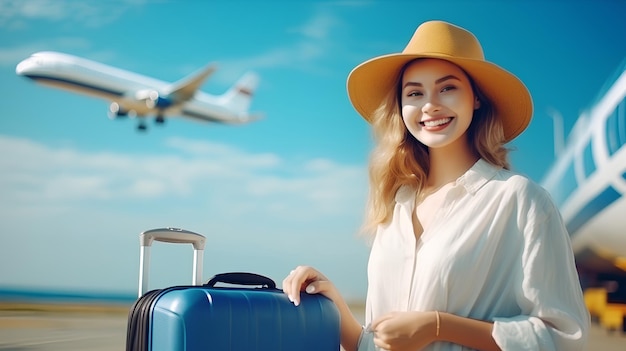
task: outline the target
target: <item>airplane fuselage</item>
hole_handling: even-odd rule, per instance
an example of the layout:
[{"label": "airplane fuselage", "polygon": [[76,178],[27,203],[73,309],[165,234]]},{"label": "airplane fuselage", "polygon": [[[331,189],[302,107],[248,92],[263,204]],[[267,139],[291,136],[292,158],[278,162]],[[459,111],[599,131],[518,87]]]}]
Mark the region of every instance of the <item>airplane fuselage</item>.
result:
[{"label": "airplane fuselage", "polygon": [[[75,56],[56,52],[39,52],[20,62],[16,68],[17,74],[30,78],[42,84],[111,101],[110,112],[114,117],[128,115],[141,117],[154,115],[159,117],[184,116],[207,121],[223,123],[245,123],[252,120],[248,112],[252,91],[256,88],[257,80],[255,75],[248,76],[246,81],[241,81],[224,95],[214,96],[194,89],[215,69],[209,66],[195,75],[202,75],[194,81],[182,82],[177,85]],[[184,84],[195,85],[188,89]]]},{"label": "airplane fuselage", "polygon": [[580,117],[570,134],[567,146],[544,180],[542,184],[553,196],[561,212],[571,237],[578,267],[581,272],[595,275],[626,276],[626,196],[626,96],[626,64],[621,70],[617,78],[589,110]]}]

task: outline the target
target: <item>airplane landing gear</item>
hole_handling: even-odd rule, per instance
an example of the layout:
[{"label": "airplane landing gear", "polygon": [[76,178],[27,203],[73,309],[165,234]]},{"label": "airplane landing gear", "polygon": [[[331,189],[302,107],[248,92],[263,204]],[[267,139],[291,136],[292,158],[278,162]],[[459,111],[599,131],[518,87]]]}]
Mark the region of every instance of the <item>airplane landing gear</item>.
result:
[{"label": "airplane landing gear", "polygon": [[155,120],[156,124],[162,125],[165,123],[165,119],[164,116],[160,115],[158,116],[157,116]]},{"label": "airplane landing gear", "polygon": [[146,124],[142,121],[138,123],[137,130],[141,132],[145,132],[147,129],[147,128]]}]

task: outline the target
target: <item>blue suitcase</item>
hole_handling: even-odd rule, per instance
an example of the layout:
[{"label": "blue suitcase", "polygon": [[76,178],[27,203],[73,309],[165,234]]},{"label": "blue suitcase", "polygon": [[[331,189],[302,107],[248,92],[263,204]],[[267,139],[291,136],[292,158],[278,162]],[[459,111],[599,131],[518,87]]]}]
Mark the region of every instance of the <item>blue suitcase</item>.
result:
[{"label": "blue suitcase", "polygon": [[[126,351],[229,350],[277,350],[292,351],[297,350],[340,351],[340,323],[338,310],[330,300],[320,295],[302,294],[300,306],[294,306],[271,279],[257,274],[236,272],[216,275],[203,285],[199,285],[202,273],[202,258],[204,247],[204,237],[195,233],[175,228],[163,228],[144,232],[140,235],[141,247],[139,297],[129,312],[126,347]],[[192,243],[194,247],[194,263],[193,286],[177,286],[144,292],[147,287],[147,274],[149,263],[149,248],[154,240],[177,243]]]}]

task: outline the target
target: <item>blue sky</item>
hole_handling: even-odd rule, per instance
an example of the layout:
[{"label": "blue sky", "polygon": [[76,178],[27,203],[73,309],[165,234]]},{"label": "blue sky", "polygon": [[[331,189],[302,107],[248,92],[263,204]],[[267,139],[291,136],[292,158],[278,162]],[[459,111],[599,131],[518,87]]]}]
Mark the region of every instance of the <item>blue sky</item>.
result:
[{"label": "blue sky", "polygon": [[[625,4],[620,1],[202,1],[111,0],[107,1],[33,0],[0,0],[0,150],[0,286],[46,289],[135,293],[139,261],[138,233],[146,229],[169,226],[181,227],[207,235],[204,277],[227,271],[251,271],[269,276],[279,282],[296,264],[312,264],[327,274],[349,298],[361,299],[365,296],[367,245],[357,236],[367,191],[367,158],[372,145],[368,126],[351,107],[345,91],[345,80],[352,67],[373,56],[401,51],[421,21],[444,19],[469,29],[479,37],[488,59],[515,73],[526,83],[534,98],[535,114],[528,130],[511,143],[513,167],[539,183],[553,160],[553,129],[548,109],[556,109],[563,115],[566,131],[592,102],[626,56]],[[111,121],[107,117],[108,102],[45,87],[14,74],[17,62],[42,49],[62,51],[172,82],[213,61],[220,68],[201,88],[207,93],[220,94],[248,69],[257,72],[262,79],[251,108],[266,117],[259,122],[238,126],[208,124],[180,119],[167,120],[165,127],[150,125],[147,134],[136,133],[134,120]],[[153,250],[152,287],[186,283],[191,279],[191,248],[182,246],[156,245]]]}]

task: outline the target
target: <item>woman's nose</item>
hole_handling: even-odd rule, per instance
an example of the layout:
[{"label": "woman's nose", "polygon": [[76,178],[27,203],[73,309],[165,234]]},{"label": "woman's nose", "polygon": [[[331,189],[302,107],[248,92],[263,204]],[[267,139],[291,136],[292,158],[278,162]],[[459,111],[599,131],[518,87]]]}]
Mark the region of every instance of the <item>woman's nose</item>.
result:
[{"label": "woman's nose", "polygon": [[422,112],[428,114],[430,114],[438,111],[442,108],[441,107],[438,102],[434,101],[431,99],[432,100],[428,100],[422,107]]}]

